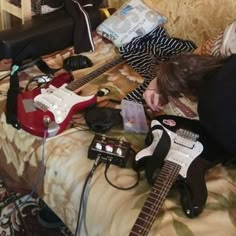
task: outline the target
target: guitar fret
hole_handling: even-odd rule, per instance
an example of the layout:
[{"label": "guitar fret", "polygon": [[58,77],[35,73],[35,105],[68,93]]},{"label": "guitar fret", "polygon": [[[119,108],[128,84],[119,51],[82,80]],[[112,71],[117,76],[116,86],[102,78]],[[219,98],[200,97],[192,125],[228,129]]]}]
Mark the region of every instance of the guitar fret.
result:
[{"label": "guitar fret", "polygon": [[164,175],[157,177],[161,180],[159,181],[163,180],[162,181],[166,180],[167,176],[163,174]]},{"label": "guitar fret", "polygon": [[160,189],[155,187],[156,186],[153,186],[153,190],[150,194],[158,195]]},{"label": "guitar fret", "polygon": [[166,170],[165,172],[165,170],[162,172],[162,176],[159,177],[162,178],[166,179],[170,174],[170,170]]},{"label": "guitar fret", "polygon": [[169,170],[165,171],[163,171],[161,178],[163,177],[166,178],[169,176],[171,171]]},{"label": "guitar fret", "polygon": [[134,226],[130,234],[130,236],[134,236],[136,235],[139,236],[144,234],[142,233],[144,233],[146,229],[143,227],[139,225],[134,225]]},{"label": "guitar fret", "polygon": [[144,206],[143,208],[145,213],[149,214],[149,212],[155,210],[155,205],[157,205],[157,203],[161,203],[164,198],[165,200],[166,194],[169,190],[169,186],[167,185],[168,186],[163,186],[162,189],[161,193],[158,197],[158,198],[156,197],[154,198],[149,195],[145,202]]},{"label": "guitar fret", "polygon": [[155,206],[153,202],[152,201],[148,201],[148,200],[147,198],[145,205],[145,207],[152,210],[155,209]]},{"label": "guitar fret", "polygon": [[149,208],[149,206],[145,204],[143,207],[143,211],[147,214],[149,214],[150,211],[154,209],[155,208],[150,206]]},{"label": "guitar fret", "polygon": [[159,188],[160,189],[156,190],[153,191],[149,194],[150,198],[155,199],[159,196],[161,189]]},{"label": "guitar fret", "polygon": [[162,174],[169,174],[170,170],[168,167],[167,169],[163,169],[162,172]]},{"label": "guitar fret", "polygon": [[138,230],[134,229],[136,231],[131,231],[129,235],[132,236],[140,236],[140,233],[135,232]]},{"label": "guitar fret", "polygon": [[66,88],[69,90],[74,91],[87,83],[93,79],[97,77],[103,73],[110,69],[116,65],[124,61],[122,57],[117,57],[119,58],[116,58],[107,64],[84,76],[84,77],[74,81],[67,85]]},{"label": "guitar fret", "polygon": [[166,191],[163,191],[163,193],[161,193],[157,199],[153,199],[155,200],[154,202],[149,200],[149,199],[148,197],[145,203],[145,207],[151,210],[155,209],[155,204],[160,203],[163,199],[164,198],[166,197],[166,193],[169,189],[170,188],[166,188],[162,189]]},{"label": "guitar fret", "polygon": [[150,215],[151,214],[144,212],[146,211],[141,211],[140,214],[140,216],[143,216],[141,217],[147,219],[147,216],[149,219]]},{"label": "guitar fret", "polygon": [[144,223],[145,224],[150,222],[148,221],[150,217],[151,216],[144,216],[146,217],[141,216],[143,217],[139,216],[137,219],[137,223],[138,225],[142,225]]},{"label": "guitar fret", "polygon": [[165,190],[164,192],[165,188],[164,189],[163,187],[162,192],[160,192],[160,194],[154,198],[152,197],[147,196],[149,197],[146,199],[147,204],[150,203],[150,204],[154,204],[159,201],[157,200],[161,197],[163,196],[161,195],[165,195]]}]

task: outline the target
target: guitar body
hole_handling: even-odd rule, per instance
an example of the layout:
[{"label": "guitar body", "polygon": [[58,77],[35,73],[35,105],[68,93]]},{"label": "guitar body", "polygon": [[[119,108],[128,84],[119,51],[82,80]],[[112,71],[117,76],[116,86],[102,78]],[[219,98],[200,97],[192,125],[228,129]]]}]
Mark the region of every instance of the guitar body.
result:
[{"label": "guitar body", "polygon": [[[74,113],[80,111],[84,109],[90,105],[96,103],[96,97],[92,95],[93,96],[88,96],[82,97],[71,91],[66,91],[65,87],[72,79],[69,73],[63,73],[56,77],[48,84],[46,88],[37,88],[31,91],[23,92],[18,95],[17,106],[17,110],[18,112],[17,117],[22,129],[23,129],[31,134],[42,137],[44,136],[45,129],[47,128],[47,136],[49,137],[54,136],[60,133],[66,129]],[[54,105],[52,106],[48,105],[48,109],[40,109],[35,105],[36,103],[41,104],[40,99],[45,102],[49,101]],[[48,126],[45,125],[48,121]]]},{"label": "guitar body", "polygon": [[[160,125],[165,128],[170,137],[174,138],[175,134],[181,129],[186,130],[198,135],[198,140],[204,147],[201,153],[194,159],[189,161],[192,162],[188,164],[188,168],[185,174],[180,173],[174,185],[177,187],[180,193],[180,199],[182,207],[186,215],[190,218],[195,217],[201,213],[205,205],[207,198],[207,190],[205,182],[205,175],[207,170],[220,162],[220,159],[224,153],[218,146],[213,139],[210,138],[205,132],[201,126],[199,121],[171,115],[163,115],[155,118]],[[156,130],[154,127],[148,134],[146,138],[146,148],[137,153],[135,160],[136,162],[136,168],[144,169],[148,182],[152,185],[154,184],[157,177],[166,160],[166,153],[162,155],[158,149],[158,143],[160,139],[160,131]],[[171,147],[175,141],[171,139]],[[160,149],[164,150],[164,146]]]}]

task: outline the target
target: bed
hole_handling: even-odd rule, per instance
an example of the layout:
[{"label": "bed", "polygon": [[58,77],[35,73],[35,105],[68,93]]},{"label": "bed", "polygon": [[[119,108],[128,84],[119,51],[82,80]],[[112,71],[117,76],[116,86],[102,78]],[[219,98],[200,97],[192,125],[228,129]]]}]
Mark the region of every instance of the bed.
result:
[{"label": "bed", "polygon": [[[37,193],[62,220],[73,233],[76,229],[80,200],[86,178],[95,161],[88,158],[88,149],[96,133],[88,130],[83,115],[83,111],[75,114],[68,127],[58,135],[47,139],[44,150],[42,138],[14,128],[6,122],[5,108],[6,102],[6,92],[8,88],[8,79],[0,82],[0,125],[1,129],[0,138],[0,173],[9,189],[27,194],[34,188],[42,166],[42,156],[44,151],[43,167],[43,175],[37,185]],[[171,191],[168,195],[148,235],[214,235],[219,236],[223,235],[232,236],[236,234],[236,170],[234,165],[225,166],[218,164],[207,171],[205,178],[208,194],[207,201],[203,211],[198,217],[191,219],[185,215],[180,204],[179,192],[175,190]],[[139,184],[133,189],[126,191],[116,189],[109,184],[104,175],[105,165],[101,164],[95,170],[91,180],[84,220],[81,226],[81,235],[98,235],[113,236],[128,235],[150,191],[151,187],[142,173]],[[217,1],[175,1],[147,1],[146,3],[166,16],[168,20],[166,27],[171,36],[192,40],[199,46],[196,52],[211,54],[219,52],[223,47],[225,41],[224,34],[227,25],[233,21],[236,13],[236,4],[233,0]],[[143,82],[143,78],[125,62],[120,63],[98,76],[82,87],[82,96],[96,94],[98,90],[107,88],[110,92],[99,105],[119,108],[119,104],[106,100],[111,99],[119,101]],[[104,40],[101,36],[93,34],[96,51],[82,54],[89,57],[94,65],[89,68],[74,71],[73,76],[77,80],[119,57],[117,49],[110,41]],[[123,188],[130,186],[135,183],[137,176],[131,165],[121,168],[112,164],[108,171],[110,181]],[[171,101],[160,115],[165,114],[176,115],[194,119],[198,118],[195,104],[185,99]],[[145,147],[145,134],[124,132],[122,124],[112,128],[106,135],[113,138],[122,139],[130,143],[133,150],[138,151]],[[52,68],[61,68],[64,59],[73,53],[73,46],[43,57],[46,63]],[[31,77],[42,73],[35,67],[31,67],[20,73],[20,81],[23,87]],[[117,1],[109,1],[111,6],[117,7]],[[58,75],[63,72],[59,70]]]}]

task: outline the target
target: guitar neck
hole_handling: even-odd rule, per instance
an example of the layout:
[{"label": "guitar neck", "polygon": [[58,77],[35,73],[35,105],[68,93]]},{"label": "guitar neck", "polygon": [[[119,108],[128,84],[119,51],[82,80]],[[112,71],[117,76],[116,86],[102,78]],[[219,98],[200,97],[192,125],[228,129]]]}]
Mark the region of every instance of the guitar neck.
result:
[{"label": "guitar neck", "polygon": [[129,235],[130,236],[144,236],[148,235],[154,221],[155,221],[156,217],[160,210],[169,191],[171,187],[176,180],[178,175],[181,168],[181,166],[172,162],[168,161],[165,161],[165,162],[147,198],[142,209],[137,218],[134,225],[133,226]]},{"label": "guitar neck", "polygon": [[72,82],[66,86],[67,89],[71,91],[74,91],[82,86],[86,84],[90,81],[97,77],[108,70],[112,68],[116,65],[124,61],[122,57],[119,57],[112,60],[112,61],[107,64],[102,66],[90,73],[79,79]]}]

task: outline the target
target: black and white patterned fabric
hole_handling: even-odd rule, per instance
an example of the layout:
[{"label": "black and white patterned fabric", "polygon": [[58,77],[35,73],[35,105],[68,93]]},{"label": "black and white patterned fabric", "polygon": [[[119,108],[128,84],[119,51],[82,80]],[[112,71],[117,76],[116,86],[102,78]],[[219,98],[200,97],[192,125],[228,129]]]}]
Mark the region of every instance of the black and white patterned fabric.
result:
[{"label": "black and white patterned fabric", "polygon": [[186,52],[190,52],[196,49],[196,45],[192,42],[188,40],[184,40],[176,38],[172,38],[168,36],[164,28],[160,27],[157,27],[149,33],[143,36],[137,37],[127,44],[119,48],[119,51],[121,55],[132,68],[140,74],[144,78],[144,82],[133,91],[127,95],[124,99],[131,100],[138,102],[143,102],[142,94],[145,90],[150,82],[155,76],[154,69],[158,61],[163,61],[167,60],[172,56],[181,53]]}]

